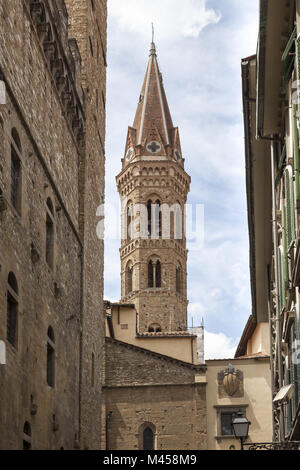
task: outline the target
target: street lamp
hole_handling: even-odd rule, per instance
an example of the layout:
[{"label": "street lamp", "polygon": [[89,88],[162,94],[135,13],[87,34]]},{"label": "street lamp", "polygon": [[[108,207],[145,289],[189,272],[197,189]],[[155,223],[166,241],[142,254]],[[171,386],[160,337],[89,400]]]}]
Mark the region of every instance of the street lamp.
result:
[{"label": "street lamp", "polygon": [[242,412],[238,412],[235,417],[232,421],[232,429],[233,427],[234,436],[238,439],[240,439],[241,445],[241,450],[244,450],[243,445],[244,442],[248,436],[249,428],[249,427],[251,423],[246,417],[244,417]]}]

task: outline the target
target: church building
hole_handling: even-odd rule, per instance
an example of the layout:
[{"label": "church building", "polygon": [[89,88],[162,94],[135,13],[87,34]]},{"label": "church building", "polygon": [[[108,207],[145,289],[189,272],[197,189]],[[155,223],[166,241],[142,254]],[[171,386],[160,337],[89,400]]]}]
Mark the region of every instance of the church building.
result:
[{"label": "church building", "polygon": [[197,337],[187,332],[187,253],[184,233],[184,210],[191,179],[185,171],[178,128],[173,125],[157,60],[156,45],[152,42],[148,65],[133,125],[129,127],[121,172],[117,177],[117,186],[122,204],[121,278],[122,299],[118,304],[106,303],[105,313],[107,324],[104,385],[106,422],[104,441],[108,450],[143,449],[169,450],[174,449],[203,449],[207,448],[206,417],[206,390],[205,365],[197,363]]},{"label": "church building", "polygon": [[185,169],[178,128],[173,125],[157,60],[155,45],[152,41],[148,64],[133,125],[128,131],[121,173],[116,178],[122,206],[121,275],[121,300],[117,303],[106,301],[104,307],[106,334],[103,373],[102,448],[109,450],[231,450],[239,448],[231,424],[238,412],[252,422],[248,442],[272,441],[269,359],[269,351],[264,326],[249,319],[235,357],[204,362],[196,329],[187,329],[187,254],[185,232],[185,208],[191,180]]}]

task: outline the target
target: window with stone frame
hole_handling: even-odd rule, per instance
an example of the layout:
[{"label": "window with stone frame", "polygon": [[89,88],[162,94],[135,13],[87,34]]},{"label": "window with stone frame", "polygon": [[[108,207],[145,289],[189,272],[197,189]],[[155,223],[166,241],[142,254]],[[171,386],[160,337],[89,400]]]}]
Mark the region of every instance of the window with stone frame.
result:
[{"label": "window with stone frame", "polygon": [[47,334],[47,383],[50,387],[54,388],[55,384],[55,341],[54,332],[51,326],[49,326]]},{"label": "window with stone frame", "polygon": [[246,417],[246,408],[249,406],[245,404],[246,405],[237,405],[239,406],[233,405],[215,406],[217,414],[217,438],[232,437],[234,436],[232,425],[231,426],[232,421],[237,414],[238,413],[242,413]]},{"label": "window with stone frame", "polygon": [[16,348],[17,346],[17,338],[18,316],[18,309],[19,305],[18,296],[18,286],[17,281],[13,273],[10,271],[8,278],[7,301],[7,339],[10,344]]},{"label": "window with stone frame", "polygon": [[155,323],[156,324],[151,324],[148,328],[148,332],[153,333],[157,333],[162,331],[162,329],[160,325]]},{"label": "window with stone frame", "polygon": [[52,202],[50,198],[47,199],[46,208],[46,253],[45,251],[47,265],[48,264],[53,270],[54,258],[54,211]]},{"label": "window with stone frame", "polygon": [[24,424],[23,431],[23,450],[31,450],[32,446],[31,441],[31,428],[30,424],[26,421]]},{"label": "window with stone frame", "polygon": [[21,206],[22,176],[22,172],[21,161],[20,157],[22,149],[21,148],[21,144],[18,132],[14,127],[11,133],[11,203],[20,216],[21,214]]},{"label": "window with stone frame", "polygon": [[150,427],[146,427],[144,430],[143,435],[143,450],[154,450],[154,435],[153,431]]},{"label": "window with stone frame", "polygon": [[156,428],[153,423],[149,422],[143,422],[139,428],[138,433],[138,449],[141,450],[153,450],[157,449],[157,437]]},{"label": "window with stone frame", "polygon": [[178,293],[182,293],[182,268],[180,263],[178,261],[178,263],[176,267],[176,290]]},{"label": "window with stone frame", "polygon": [[130,260],[127,264],[126,269],[125,288],[126,295],[127,295],[133,291],[133,266],[131,261]]},{"label": "window with stone frame", "polygon": [[148,263],[148,287],[151,288],[161,288],[161,264],[159,260],[150,260]]},{"label": "window with stone frame", "polygon": [[162,235],[162,219],[161,206],[161,202],[158,198],[154,201],[153,202],[150,198],[147,203],[147,232],[149,237],[153,236],[155,237],[159,236],[160,238]]}]

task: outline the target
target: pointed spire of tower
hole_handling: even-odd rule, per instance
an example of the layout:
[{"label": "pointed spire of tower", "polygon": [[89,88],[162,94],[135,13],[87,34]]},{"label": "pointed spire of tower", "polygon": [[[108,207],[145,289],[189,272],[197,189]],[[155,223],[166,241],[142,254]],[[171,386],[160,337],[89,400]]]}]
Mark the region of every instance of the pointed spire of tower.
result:
[{"label": "pointed spire of tower", "polygon": [[125,151],[126,161],[130,161],[130,155],[155,155],[172,157],[180,163],[181,157],[181,149],[178,128],[174,128],[166,96],[163,84],[162,76],[158,66],[156,46],[154,40],[154,29],[152,24],[152,41],[150,46],[149,59],[136,113],[133,125],[129,130]]},{"label": "pointed spire of tower", "polygon": [[157,56],[155,43],[151,42],[148,65],[135,118],[133,126],[137,131],[137,145],[141,145],[145,146],[150,143],[147,142],[149,132],[154,125],[156,126],[165,146],[169,146],[171,139],[171,132],[173,128],[173,124],[168,105],[163,85],[162,79],[157,60]]}]

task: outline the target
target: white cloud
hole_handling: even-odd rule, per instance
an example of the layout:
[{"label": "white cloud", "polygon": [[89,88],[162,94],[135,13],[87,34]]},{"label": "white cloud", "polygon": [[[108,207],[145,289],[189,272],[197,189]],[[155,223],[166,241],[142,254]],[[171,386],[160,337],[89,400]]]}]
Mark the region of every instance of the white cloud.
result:
[{"label": "white cloud", "polygon": [[204,333],[204,340],[205,360],[214,359],[219,359],[234,358],[234,357],[238,342],[222,333],[213,333],[206,331]]},{"label": "white cloud", "polygon": [[180,35],[187,37],[197,37],[202,30],[208,25],[217,23],[221,17],[220,13],[206,6],[206,0],[166,0],[133,0],[127,1],[121,0],[109,0],[109,14],[115,18],[121,28],[138,34],[147,38],[151,38],[151,22],[154,23],[157,36],[161,39],[176,37]]}]

